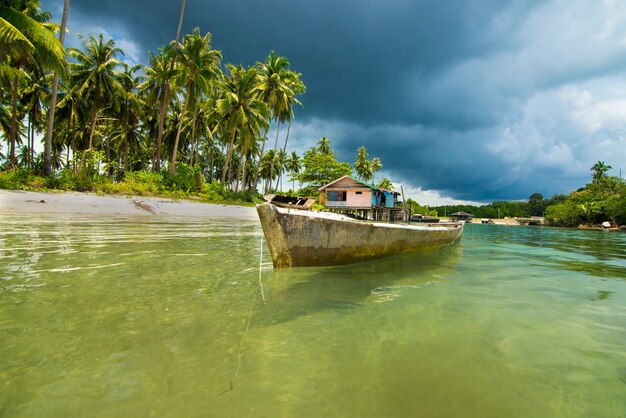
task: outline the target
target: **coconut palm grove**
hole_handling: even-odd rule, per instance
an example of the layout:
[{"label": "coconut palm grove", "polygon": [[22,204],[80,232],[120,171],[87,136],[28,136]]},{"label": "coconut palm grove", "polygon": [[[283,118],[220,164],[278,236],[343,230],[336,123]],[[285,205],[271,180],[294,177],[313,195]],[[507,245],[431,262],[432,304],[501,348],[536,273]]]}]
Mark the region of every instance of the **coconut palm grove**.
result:
[{"label": "coconut palm grove", "polygon": [[[197,28],[186,34],[180,34],[180,21],[175,39],[150,54],[148,65],[129,65],[114,39],[107,39],[101,34],[79,35],[83,47],[66,49],[63,45],[70,2],[66,0],[61,22],[56,22],[37,0],[7,0],[0,5],[0,133],[0,189],[54,189],[108,193],[186,197],[193,195],[207,201],[257,202],[260,198],[259,192],[277,191],[315,197],[320,186],[352,171],[360,178],[386,188],[394,187],[388,179],[375,177],[384,164],[377,156],[370,159],[364,146],[355,151],[354,164],[338,161],[328,138],[322,132],[318,144],[301,155],[289,149],[289,134],[295,108],[302,107],[306,87],[298,71],[291,68],[288,58],[271,51],[250,67],[223,63],[221,51],[211,48],[211,34]],[[576,226],[582,223],[597,224],[608,221],[621,225],[626,224],[626,202],[623,178],[606,174],[613,167],[601,160],[591,168],[591,182],[568,196],[558,195],[547,199],[536,193],[526,202],[496,202],[481,207],[427,208],[407,199],[414,211],[443,214],[457,209],[471,212],[478,216],[544,216],[553,225]],[[184,1],[180,19],[184,16]]]}]

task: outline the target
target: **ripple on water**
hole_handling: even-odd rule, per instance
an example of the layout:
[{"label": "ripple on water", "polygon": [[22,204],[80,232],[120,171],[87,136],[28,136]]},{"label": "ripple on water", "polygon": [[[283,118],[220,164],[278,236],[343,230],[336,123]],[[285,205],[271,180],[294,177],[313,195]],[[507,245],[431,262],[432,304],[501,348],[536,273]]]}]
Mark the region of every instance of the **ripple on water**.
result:
[{"label": "ripple on water", "polygon": [[626,242],[623,234],[600,234],[577,231],[468,225],[461,244],[428,254],[386,258],[348,266],[273,270],[266,248],[260,261],[261,229],[257,222],[167,219],[0,215],[0,383],[0,416],[132,416],[136,415],[195,416],[210,412],[216,416],[489,416],[524,417],[528,416],[599,417],[624,415],[626,371]]}]

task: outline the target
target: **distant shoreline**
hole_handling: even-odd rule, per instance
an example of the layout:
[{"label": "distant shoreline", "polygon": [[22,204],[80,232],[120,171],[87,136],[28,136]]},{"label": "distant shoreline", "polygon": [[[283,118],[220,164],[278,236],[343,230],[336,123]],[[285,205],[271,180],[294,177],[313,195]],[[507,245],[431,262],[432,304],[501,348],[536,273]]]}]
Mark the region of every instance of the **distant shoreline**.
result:
[{"label": "distant shoreline", "polygon": [[0,189],[0,214],[55,213],[59,214],[132,215],[160,217],[161,216],[185,216],[192,217],[246,219],[253,220],[258,218],[254,207],[205,203],[156,197],[130,196],[103,196],[87,193],[72,192],[52,193]]}]

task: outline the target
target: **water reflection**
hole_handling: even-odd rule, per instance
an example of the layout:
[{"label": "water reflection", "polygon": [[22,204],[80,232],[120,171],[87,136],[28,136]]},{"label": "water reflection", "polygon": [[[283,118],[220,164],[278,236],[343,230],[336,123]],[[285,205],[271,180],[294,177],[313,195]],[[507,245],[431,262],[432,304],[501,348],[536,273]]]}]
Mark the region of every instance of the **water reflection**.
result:
[{"label": "water reflection", "polygon": [[550,265],[559,270],[564,269],[577,272],[584,272],[592,276],[622,279],[626,279],[626,233],[616,232],[540,227],[506,227],[494,225],[470,225],[465,240],[470,241],[477,238],[488,240],[490,244],[500,246],[497,252],[502,253],[502,249],[514,256],[523,256],[542,264]]},{"label": "water reflection", "polygon": [[301,316],[309,315],[326,310],[343,310],[354,309],[366,303],[380,303],[392,300],[401,293],[397,290],[406,287],[417,287],[443,280],[449,274],[455,271],[456,266],[462,256],[462,245],[455,245],[450,247],[419,254],[409,254],[383,258],[350,265],[315,268],[302,268],[278,269],[271,272],[264,281],[265,303],[260,309],[253,323],[260,326],[293,320]]}]

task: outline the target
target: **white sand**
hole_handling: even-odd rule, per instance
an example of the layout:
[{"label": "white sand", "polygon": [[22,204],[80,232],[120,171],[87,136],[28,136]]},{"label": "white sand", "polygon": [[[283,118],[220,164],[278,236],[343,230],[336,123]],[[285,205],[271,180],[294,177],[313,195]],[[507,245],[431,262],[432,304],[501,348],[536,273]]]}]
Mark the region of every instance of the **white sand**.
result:
[{"label": "white sand", "polygon": [[182,200],[178,201],[160,198],[117,196],[100,196],[92,194],[72,192],[60,193],[50,193],[0,190],[0,214],[47,213],[122,215],[171,216],[205,217],[212,218],[258,219],[255,208],[251,207],[211,204]]}]

